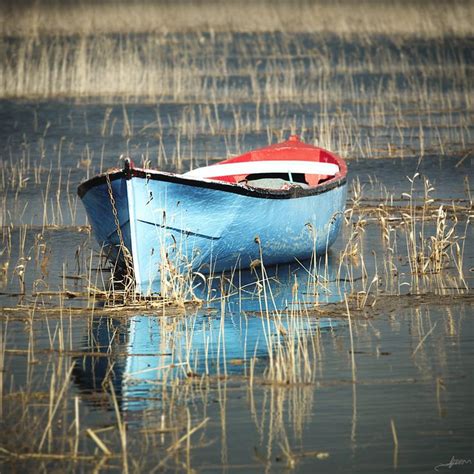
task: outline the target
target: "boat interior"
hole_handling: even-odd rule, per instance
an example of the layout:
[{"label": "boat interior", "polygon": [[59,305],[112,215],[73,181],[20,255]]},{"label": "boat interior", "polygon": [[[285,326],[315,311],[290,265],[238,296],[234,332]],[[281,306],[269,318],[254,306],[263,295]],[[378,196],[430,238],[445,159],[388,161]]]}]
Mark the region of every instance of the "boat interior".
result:
[{"label": "boat interior", "polygon": [[288,189],[293,187],[308,188],[315,187],[330,180],[345,174],[347,169],[343,160],[324,149],[305,144],[296,136],[291,136],[287,141],[256,150],[225,160],[213,165],[194,169],[183,175],[189,178],[210,180],[238,184],[256,188],[277,189]]},{"label": "boat interior", "polygon": [[309,188],[317,186],[337,176],[341,171],[338,161],[336,159],[329,161],[279,160],[244,161],[234,162],[228,160],[215,165],[196,169],[184,174],[184,176],[199,179],[207,179],[224,182],[245,185],[253,187],[271,189],[287,189],[293,187]]},{"label": "boat interior", "polygon": [[286,173],[269,173],[265,174],[252,174],[248,175],[237,183],[242,184],[257,188],[274,189],[286,189],[293,187],[309,188],[310,184],[306,180],[305,174],[301,173],[290,174]]}]

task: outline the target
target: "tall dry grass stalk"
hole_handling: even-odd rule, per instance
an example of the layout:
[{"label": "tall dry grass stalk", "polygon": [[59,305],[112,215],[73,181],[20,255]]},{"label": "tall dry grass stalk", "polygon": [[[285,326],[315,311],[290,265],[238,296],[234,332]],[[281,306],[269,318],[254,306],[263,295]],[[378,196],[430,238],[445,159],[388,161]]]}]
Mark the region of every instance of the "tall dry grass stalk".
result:
[{"label": "tall dry grass stalk", "polygon": [[[449,202],[434,198],[435,189],[427,177],[416,173],[412,178],[408,178],[408,191],[403,193],[398,201],[388,193],[376,206],[364,204],[369,200],[364,195],[364,187],[357,181],[353,183],[350,206],[347,210],[343,233],[346,244],[338,256],[337,282],[343,283],[343,290],[359,310],[369,304],[374,305],[379,294],[399,295],[404,292],[421,293],[434,293],[467,292],[469,286],[465,276],[466,269],[465,249],[472,223],[472,205],[465,200]],[[365,248],[374,234],[374,224],[380,237],[380,243],[373,248],[369,257]]]}]

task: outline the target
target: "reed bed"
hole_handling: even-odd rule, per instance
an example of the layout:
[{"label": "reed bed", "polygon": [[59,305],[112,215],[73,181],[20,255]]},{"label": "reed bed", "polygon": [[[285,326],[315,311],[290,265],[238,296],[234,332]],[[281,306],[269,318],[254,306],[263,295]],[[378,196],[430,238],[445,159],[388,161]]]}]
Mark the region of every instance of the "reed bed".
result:
[{"label": "reed bed", "polygon": [[366,0],[360,2],[356,5],[349,1],[340,0],[336,2],[299,0],[290,4],[283,1],[260,0],[256,2],[246,0],[237,4],[212,0],[201,1],[197,4],[186,0],[177,2],[165,1],[154,4],[138,0],[130,2],[121,1],[103,2],[43,0],[38,2],[26,1],[4,6],[0,30],[3,35],[21,34],[26,35],[57,34],[68,35],[72,34],[87,35],[122,32],[145,33],[155,32],[164,33],[179,31],[217,32],[226,31],[253,32],[283,31],[294,32],[324,32],[334,33],[342,36],[363,33],[375,35],[384,34],[436,37],[453,34],[468,35],[472,34],[473,8],[469,1],[454,1],[447,5],[436,2],[398,0],[387,4]]},{"label": "reed bed", "polygon": [[[357,377],[364,377],[361,384],[379,389],[383,385],[395,387],[403,383],[414,383],[394,378],[389,374],[373,379],[361,368],[357,369],[351,359],[372,356],[381,361],[387,358],[393,363],[373,312],[363,316],[356,314],[351,322],[355,340],[351,345],[337,330],[326,333],[322,338],[313,342],[317,357],[313,381],[286,383],[272,377],[269,371],[254,370],[242,376],[222,373],[200,375],[186,367],[183,371],[177,365],[160,369],[157,377],[155,367],[147,369],[150,375],[139,384],[133,384],[133,374],[123,379],[120,374],[121,358],[147,356],[127,351],[128,320],[99,316],[88,321],[89,350],[69,352],[71,335],[79,326],[66,320],[50,319],[49,325],[57,325],[48,344],[59,351],[46,356],[37,336],[43,322],[31,317],[29,329],[32,334],[22,349],[10,337],[16,330],[14,321],[2,320],[0,343],[0,367],[7,371],[14,364],[27,366],[25,382],[19,375],[7,381],[0,372],[2,427],[0,458],[4,465],[19,469],[29,469],[39,465],[45,469],[81,466],[86,469],[117,468],[125,472],[139,472],[144,470],[185,469],[209,465],[197,453],[212,446],[214,459],[222,465],[235,465],[236,459],[230,456],[232,424],[236,419],[230,407],[235,404],[235,394],[244,394],[246,409],[239,412],[240,423],[247,416],[256,433],[255,458],[245,464],[270,471],[279,466],[292,468],[309,461],[325,461],[335,454],[326,442],[308,443],[305,433],[315,412],[315,399],[320,401],[328,387],[346,388],[352,385],[353,395],[347,407],[353,446],[361,435],[358,431],[357,394]],[[461,336],[463,319],[454,317],[450,308],[455,300],[445,301],[441,319],[433,323],[428,302],[431,297],[406,304],[404,319],[410,321],[411,359],[422,384],[434,384],[433,403],[442,413],[446,406],[445,380],[449,380],[449,368],[433,366],[436,360],[446,363],[447,356],[439,342],[440,336],[452,342]],[[181,318],[177,320],[162,318],[159,323],[165,337],[187,340],[194,329]],[[328,361],[340,357],[340,374],[336,380],[324,376]],[[97,325],[108,328],[109,344],[97,340]],[[399,300],[385,300],[380,315],[399,307]],[[193,348],[175,347],[177,362],[180,354],[192,354]],[[94,388],[86,386],[85,373],[93,374],[95,365]],[[96,417],[98,409],[107,411],[107,416]],[[108,369],[100,369],[99,360],[106,361]],[[144,384],[149,388],[144,400],[142,391]],[[395,319],[393,331],[398,333],[399,325]],[[196,313],[190,312],[187,316],[192,319]],[[82,389],[78,397],[75,387]],[[250,368],[259,362],[251,361]],[[319,413],[318,422],[325,414]]]},{"label": "reed bed", "polygon": [[[0,462],[15,470],[117,470],[128,472],[232,468],[270,471],[333,460],[332,445],[304,441],[315,410],[315,396],[332,386],[348,390],[348,436],[353,454],[359,443],[358,386],[407,383],[388,375],[371,382],[360,358],[371,354],[378,362],[392,355],[377,323],[387,320],[396,334],[405,317],[410,327],[407,356],[422,384],[431,384],[435,409],[443,417],[447,403],[448,349],[462,339],[465,318],[454,315],[451,306],[467,312],[472,305],[472,193],[469,177],[454,198],[438,194],[437,185],[421,170],[435,158],[443,170],[466,170],[472,158],[473,81],[471,52],[473,8],[470,2],[358,2],[245,2],[241,5],[211,1],[196,2],[61,2],[53,0],[4,5],[0,21],[0,97],[3,107],[0,159]],[[76,194],[77,183],[111,167],[123,167],[121,156],[131,156],[138,165],[179,172],[285,138],[292,132],[348,158],[350,167],[359,160],[413,161],[413,171],[395,193],[371,178],[353,179],[340,243],[329,255],[317,255],[293,268],[267,268],[263,253],[252,269],[252,282],[242,286],[240,269],[220,275],[191,274],[189,264],[180,269],[165,260],[161,295],[143,299],[135,293],[132,272],[118,273],[95,244]],[[237,465],[231,460],[233,409],[238,398],[246,399],[239,424],[247,415],[256,434],[252,460]],[[257,319],[262,346],[245,341],[243,357],[231,356],[226,342],[238,311],[240,330]],[[402,424],[392,415],[386,423],[395,469],[404,449]],[[145,321],[151,339],[161,343],[138,352],[133,347],[133,325]],[[199,459],[199,452],[212,445],[213,463]],[[153,363],[127,369],[127,360],[145,361],[153,356]],[[433,323],[429,308],[442,307],[442,317]],[[249,301],[257,302],[253,311],[245,309]],[[336,327],[322,327],[329,317]],[[278,293],[290,289],[285,300]]]},{"label": "reed bed", "polygon": [[[227,406],[230,386],[244,386],[249,400],[249,413],[259,437],[255,463],[245,465],[270,470],[281,464],[291,469],[312,459],[321,463],[332,456],[327,449],[302,449],[303,434],[312,416],[315,390],[323,380],[328,348],[322,341],[328,337],[317,328],[321,318],[348,321],[352,336],[343,350],[337,332],[329,331],[336,347],[347,352],[346,375],[353,386],[351,434],[354,444],[357,438],[357,369],[354,354],[364,353],[358,347],[370,347],[378,357],[388,353],[380,348],[380,337],[370,321],[402,305],[413,312],[412,356],[424,377],[432,380],[432,369],[426,361],[426,349],[437,326],[432,324],[427,310],[413,309],[413,301],[425,308],[442,294],[446,312],[444,326],[451,338],[459,334],[459,328],[449,311],[450,305],[470,302],[462,250],[470,229],[472,206],[469,200],[446,207],[449,213],[431,197],[436,192],[426,178],[416,175],[407,180],[407,191],[399,203],[384,190],[378,206],[365,206],[367,189],[355,180],[343,231],[346,244],[330,266],[327,257],[314,257],[292,281],[291,298],[284,308],[276,303],[280,276],[267,273],[263,254],[254,269],[255,281],[251,287],[239,287],[238,271],[231,277],[212,275],[206,284],[220,287],[218,294],[208,289],[208,300],[201,303],[214,309],[207,318],[220,318],[214,329],[204,333],[205,346],[193,344],[202,308],[184,304],[189,294],[173,294],[173,298],[151,301],[125,296],[109,268],[101,262],[101,255],[90,252],[91,238],[89,232],[79,254],[70,253],[82,291],[75,287],[75,297],[84,298],[76,310],[68,310],[67,294],[74,294],[69,285],[78,281],[61,277],[61,292],[49,294],[39,285],[20,278],[25,264],[45,275],[48,265],[48,232],[59,232],[53,229],[40,233],[26,226],[6,233],[7,253],[21,255],[16,267],[23,306],[15,311],[1,310],[0,366],[7,372],[16,358],[27,359],[26,382],[5,379],[1,371],[2,434],[1,460],[7,465],[25,469],[39,462],[45,468],[67,468],[72,463],[93,469],[120,467],[123,472],[178,468],[190,469],[198,452],[211,442],[208,437],[210,416],[206,408],[212,399],[218,406],[220,464],[229,465]],[[259,301],[260,312],[251,316],[260,318],[267,356],[254,355],[244,360],[227,359],[225,342],[229,299],[238,295],[251,295]],[[158,325],[160,337],[168,343],[155,349],[166,354],[155,358],[155,366],[118,376],[123,358],[135,356],[124,345],[137,312]],[[99,360],[107,360],[108,369],[95,380],[91,395],[76,396],[71,382],[78,369],[97,366]],[[88,351],[78,350],[74,338],[75,326],[85,322],[90,343]],[[154,388],[146,397],[153,408],[134,413],[133,406],[144,401],[136,387]],[[8,336],[18,323],[25,324],[29,335],[21,345]],[[98,423],[91,422],[90,406],[108,407],[109,416]],[[364,237],[370,228],[378,230],[381,243],[370,252]],[[436,373],[436,398],[440,411],[445,403],[442,393],[443,379]],[[98,324],[108,327],[109,343],[100,342],[95,329]],[[327,295],[346,294],[345,302],[325,305]],[[45,342],[38,342],[38,332],[46,324],[49,336]],[[175,275],[189,287],[193,286],[191,275]],[[243,367],[241,376],[232,375],[230,367]],[[95,306],[105,298],[110,310]],[[189,404],[203,408],[191,415]],[[48,359],[46,369],[39,361]],[[36,238],[27,238],[32,231]]]},{"label": "reed bed", "polygon": [[[359,182],[354,182],[342,232],[344,243],[339,253],[331,256],[332,264],[328,263],[327,256],[314,255],[310,261],[301,264],[303,276],[293,282],[296,287],[303,286],[305,292],[316,296],[316,302],[299,301],[302,307],[324,301],[328,285],[337,283],[333,291],[340,295],[347,293],[361,307],[374,302],[374,295],[453,291],[462,292],[469,291],[470,277],[465,257],[467,246],[472,230],[472,204],[469,197],[452,201],[435,199],[435,189],[427,178],[418,173],[406,180],[406,190],[398,199],[384,191],[381,198],[366,198]],[[220,275],[191,272],[191,264],[176,266],[165,258],[162,270],[163,278],[161,295],[143,299],[135,294],[132,270],[119,272],[116,266],[107,263],[106,254],[96,250],[89,226],[67,228],[55,225],[33,226],[25,224],[20,226],[10,225],[3,228],[3,248],[1,257],[4,287],[9,287],[12,296],[18,295],[35,305],[49,305],[61,301],[71,307],[93,307],[104,304],[113,311],[117,307],[148,310],[171,307],[184,309],[184,305],[212,304],[223,289],[215,286],[215,281],[219,281]],[[61,238],[75,239],[76,245],[70,249],[56,248],[51,242]],[[266,291],[266,282],[270,281],[263,266],[262,273],[255,283]],[[272,305],[272,293],[270,288],[265,296],[261,311],[268,312],[268,305]],[[367,248],[369,235],[373,246],[375,234],[378,240],[374,247]],[[296,322],[300,316],[298,311],[289,319]],[[274,303],[271,311],[279,312]],[[51,279],[51,272],[60,274]],[[58,258],[64,260],[58,268]],[[234,286],[233,293],[241,291]],[[264,262],[263,254],[259,265]]]},{"label": "reed bed", "polygon": [[366,106],[373,115],[370,119],[383,127],[385,110],[416,105],[417,109],[447,110],[472,105],[472,66],[469,59],[469,40],[454,36],[437,40],[382,37],[375,43],[369,35],[346,40],[329,36],[271,33],[264,35],[241,35],[234,33],[220,33],[202,42],[195,33],[156,36],[123,34],[116,36],[26,37],[2,38],[1,46],[5,54],[1,66],[0,80],[2,97],[59,98],[81,98],[96,101],[156,102],[238,104],[244,102],[260,104],[294,101],[298,103],[315,103],[327,108],[344,107],[346,112]]}]

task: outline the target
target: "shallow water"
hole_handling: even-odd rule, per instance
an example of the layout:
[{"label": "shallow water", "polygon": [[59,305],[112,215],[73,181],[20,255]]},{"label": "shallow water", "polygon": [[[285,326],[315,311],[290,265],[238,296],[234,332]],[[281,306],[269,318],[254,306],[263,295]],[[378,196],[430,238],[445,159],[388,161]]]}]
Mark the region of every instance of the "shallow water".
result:
[{"label": "shallow water", "polygon": [[[472,281],[474,262],[472,220],[472,111],[467,107],[421,111],[406,103],[373,115],[370,102],[350,103],[344,113],[353,114],[355,126],[333,122],[331,136],[322,138],[323,106],[316,100],[302,104],[292,101],[260,104],[257,129],[256,102],[225,103],[83,104],[68,102],[0,101],[1,204],[0,295],[1,317],[1,449],[0,460],[8,469],[33,470],[39,462],[43,470],[124,470],[123,445],[115,426],[126,423],[129,470],[173,469],[267,471],[295,469],[300,472],[430,472],[454,458],[465,464],[438,469],[472,473],[474,426],[472,415],[474,348]],[[110,288],[111,268],[102,265],[75,188],[82,180],[122,163],[120,155],[129,154],[136,163],[177,173],[284,138],[298,132],[309,142],[316,142],[347,155],[351,188],[348,205],[355,209],[327,257],[270,268],[228,274],[205,284],[198,276],[191,285],[194,303],[187,305],[115,308],[101,298],[100,290]],[[441,205],[448,211],[445,234],[453,227],[454,243],[446,246],[448,262],[441,272],[417,277],[410,272],[405,214],[410,203],[405,193],[411,193],[416,204],[430,216],[415,232],[423,232],[427,247],[437,234],[436,213]],[[371,89],[387,86],[385,76],[364,71],[353,82]],[[263,47],[253,58],[262,69],[285,66],[287,60],[275,61]],[[448,62],[456,58],[450,47],[470,65],[469,51],[464,43],[440,48]],[[421,40],[404,54],[425,54],[427,63],[438,61],[436,53]],[[228,66],[237,70],[233,88],[241,91],[239,51],[230,49]],[[372,54],[374,46],[345,44],[348,61],[361,54]],[[413,190],[408,179],[418,173],[430,179],[432,203],[427,205],[423,179],[416,178]],[[429,83],[429,91],[440,89],[447,97],[457,91],[455,83]],[[69,459],[16,457],[10,453],[66,454]],[[93,428],[113,454],[109,457],[87,432]],[[329,41],[333,62],[340,42]],[[311,36],[300,41],[307,48],[316,47]],[[295,60],[295,67],[305,71],[305,57]],[[334,103],[326,111],[335,118],[339,112]],[[456,250],[462,251],[460,268],[456,268]],[[396,90],[408,87],[402,76]],[[50,434],[46,422],[54,411]],[[78,453],[91,458],[70,460]],[[248,48],[251,38],[239,39]],[[181,438],[195,427],[192,437]],[[118,400],[116,410],[111,385]]]},{"label": "shallow water", "polygon": [[[144,471],[155,467],[166,455],[166,448],[184,434],[187,426],[201,426],[193,439],[189,460],[182,450],[165,463],[168,467],[189,465],[202,471],[234,469],[254,472],[295,469],[299,472],[332,471],[376,472],[396,470],[403,472],[431,472],[435,466],[457,459],[470,459],[474,429],[472,419],[474,326],[472,294],[438,285],[437,290],[446,296],[426,295],[386,296],[382,287],[373,307],[350,311],[353,319],[349,327],[345,305],[338,303],[349,286],[337,279],[337,252],[340,242],[315,270],[309,262],[268,269],[266,284],[259,269],[236,274],[233,286],[228,279],[195,293],[213,295],[210,303],[176,312],[171,309],[101,313],[101,304],[96,305],[96,314],[87,311],[55,313],[3,311],[2,327],[5,355],[3,408],[16,412],[11,406],[20,392],[35,394],[38,400],[46,398],[53,374],[60,380],[73,363],[64,411],[58,417],[68,424],[74,424],[74,399],[78,396],[82,425],[97,431],[114,452],[120,452],[120,443],[111,430],[116,424],[113,405],[108,394],[112,382],[123,421],[127,424],[128,454]],[[276,367],[288,363],[288,354],[299,354],[289,371],[299,382],[286,384],[273,381],[269,370],[273,358]],[[380,253],[380,230],[373,223],[364,243]],[[95,445],[86,437],[79,444],[82,453],[94,453]],[[52,452],[69,451],[56,440],[52,445]],[[120,461],[106,460],[104,465],[121,470]],[[65,306],[86,306],[91,303],[80,299]],[[74,259],[72,251],[61,255],[69,265]],[[26,470],[33,467],[28,460],[15,461]],[[398,437],[398,448],[393,445],[392,420]],[[465,264],[472,266],[472,252],[469,246]],[[6,430],[16,418],[3,417]],[[57,300],[44,299],[47,306],[57,307]],[[45,466],[67,466],[51,459]],[[371,276],[376,267],[368,261],[368,271]],[[354,366],[351,357],[351,330],[353,339]],[[468,466],[460,466],[458,472],[470,472]],[[11,451],[12,440],[2,442]],[[265,300],[263,288],[273,297]],[[22,304],[35,300],[26,296]],[[87,466],[99,464],[99,457]],[[295,294],[294,281],[300,282]]]},{"label": "shallow water", "polygon": [[[2,205],[2,224],[57,225],[65,226],[86,224],[85,212],[75,192],[80,182],[106,169],[124,165],[118,157],[129,155],[138,166],[156,167],[165,171],[181,172],[216,161],[231,154],[236,154],[266,145],[268,139],[265,124],[281,131],[279,139],[283,139],[313,118],[316,112],[310,107],[298,112],[296,122],[285,116],[276,123],[262,111],[262,132],[248,131],[236,136],[233,112],[227,105],[218,106],[221,130],[217,133],[210,133],[206,125],[200,133],[197,125],[189,132],[188,116],[203,114],[201,105],[187,106],[176,104],[111,106],[79,105],[58,102],[32,103],[0,101],[0,121],[2,128],[0,132]],[[419,172],[431,179],[439,199],[466,199],[469,185],[465,177],[470,175],[472,157],[465,147],[457,148],[456,137],[445,137],[447,150],[449,140],[454,140],[454,149],[448,153],[440,154],[427,151],[439,141],[438,135],[429,138],[428,131],[423,136],[425,152],[419,156],[419,128],[414,124],[407,128],[410,147],[404,146],[399,137],[388,138],[384,135],[370,137],[374,156],[365,159],[360,150],[346,151],[350,177],[379,182],[383,187],[383,193],[377,192],[375,198],[384,198],[387,193],[393,194],[396,200],[409,186],[408,178]],[[442,127],[447,134],[459,127],[472,135],[472,125],[463,125],[463,121],[447,115],[444,119],[453,122],[452,127]],[[387,140],[402,151],[391,158],[387,158],[386,146]],[[310,142],[318,139],[317,130],[312,130],[304,137]],[[398,130],[395,123],[383,127],[393,133]],[[358,130],[354,130],[352,139],[357,139]],[[250,120],[256,110],[248,110]],[[192,119],[199,124],[203,119]],[[371,133],[378,134],[377,127]],[[286,110],[285,104],[278,105]]]},{"label": "shallow water", "polygon": [[[285,385],[266,382],[261,377],[267,367],[269,355],[261,339],[265,331],[266,318],[226,312],[223,320],[221,314],[191,311],[186,318],[137,316],[126,319],[89,318],[35,323],[34,365],[28,364],[26,354],[8,353],[9,348],[28,349],[24,323],[9,322],[7,334],[6,374],[14,374],[13,392],[29,386],[40,392],[48,390],[48,377],[61,363],[45,338],[47,324],[53,334],[55,326],[64,325],[66,351],[63,356],[76,363],[67,397],[80,396],[82,423],[97,430],[114,424],[113,408],[104,390],[104,379],[111,377],[130,439],[140,440],[144,430],[161,431],[165,415],[168,429],[168,411],[185,416],[187,407],[192,427],[209,418],[194,442],[202,447],[192,450],[192,467],[203,470],[233,468],[260,472],[265,469],[284,470],[294,462],[298,472],[331,471],[377,472],[395,469],[405,472],[427,472],[454,457],[470,459],[474,429],[471,413],[474,331],[472,320],[472,299],[442,301],[428,297],[420,302],[415,298],[401,305],[397,299],[383,298],[374,310],[353,320],[355,367],[351,362],[351,347],[347,318],[303,319],[305,341],[309,342],[313,378],[311,382]],[[171,436],[164,429],[163,440],[157,442],[155,455],[147,451],[143,466],[151,467],[161,459],[157,455]],[[142,455],[139,446],[131,442],[130,459]],[[394,447],[391,426],[392,419],[398,436],[398,450]],[[250,361],[255,355],[253,383],[249,385]],[[286,443],[291,448],[291,459],[284,454]],[[71,351],[85,351],[84,355],[67,355]],[[86,452],[93,448],[83,441],[81,445]],[[273,326],[268,332],[277,344]],[[210,373],[209,377],[199,378],[199,373]],[[3,406],[9,406],[10,400],[7,395]],[[203,358],[205,341],[209,346]],[[173,358],[176,366],[168,367]],[[60,345],[57,336],[53,346]]]}]

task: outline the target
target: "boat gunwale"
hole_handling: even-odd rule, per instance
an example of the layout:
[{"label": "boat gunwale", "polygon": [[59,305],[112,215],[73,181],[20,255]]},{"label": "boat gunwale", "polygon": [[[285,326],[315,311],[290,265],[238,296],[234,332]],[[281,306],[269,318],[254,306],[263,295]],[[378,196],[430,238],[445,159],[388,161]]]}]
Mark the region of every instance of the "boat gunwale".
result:
[{"label": "boat gunwale", "polygon": [[128,169],[107,171],[83,182],[78,187],[77,193],[81,199],[86,195],[88,191],[95,187],[105,184],[108,176],[111,182],[120,179],[124,179],[128,180],[134,178],[149,179],[199,188],[204,188],[257,198],[266,199],[292,199],[306,197],[321,194],[330,190],[344,185],[347,181],[347,172],[345,166],[343,172],[323,183],[307,188],[303,188],[296,185],[286,189],[274,189],[254,187],[237,183],[232,183],[208,179],[186,177],[182,175],[155,170],[132,167]]}]

